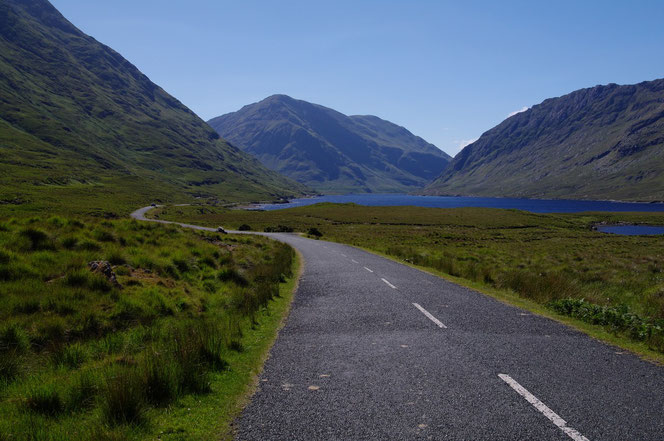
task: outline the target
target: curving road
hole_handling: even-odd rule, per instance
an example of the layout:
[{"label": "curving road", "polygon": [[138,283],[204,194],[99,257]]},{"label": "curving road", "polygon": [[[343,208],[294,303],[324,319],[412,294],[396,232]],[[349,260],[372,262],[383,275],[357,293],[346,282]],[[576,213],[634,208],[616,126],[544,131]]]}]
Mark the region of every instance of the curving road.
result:
[{"label": "curving road", "polygon": [[[664,369],[551,320],[543,318],[426,273],[349,246],[303,238],[294,234],[264,234],[298,248],[304,258],[304,270],[289,317],[276,342],[260,378],[259,389],[238,420],[238,440],[344,440],[375,439],[491,440],[664,440]],[[131,215],[141,220],[150,206]],[[185,227],[213,230],[181,223]]]}]

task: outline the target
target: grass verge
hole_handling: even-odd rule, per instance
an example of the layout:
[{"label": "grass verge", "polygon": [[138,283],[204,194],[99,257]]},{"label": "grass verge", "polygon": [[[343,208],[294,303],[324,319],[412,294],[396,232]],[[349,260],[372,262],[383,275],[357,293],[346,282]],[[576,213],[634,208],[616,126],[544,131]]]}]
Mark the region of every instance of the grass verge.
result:
[{"label": "grass verge", "polygon": [[645,360],[664,365],[664,354],[654,350],[642,341],[635,341],[610,331],[602,327],[591,324],[579,319],[557,313],[545,305],[523,297],[512,291],[490,287],[483,283],[451,275],[441,271],[407,262],[390,255],[362,247],[356,248],[411,267],[489,296],[509,305],[524,309],[536,314],[553,320],[571,327],[605,343],[630,351]]},{"label": "grass verge", "polygon": [[225,434],[247,393],[252,374],[258,370],[290,302],[296,277],[297,254],[287,245],[263,237],[202,232],[132,220],[75,219],[55,216],[45,219],[39,217],[0,219],[0,439],[57,441],[165,439],[210,439]]},{"label": "grass verge", "polygon": [[261,311],[256,318],[257,324],[244,332],[242,341],[244,349],[239,352],[235,351],[226,356],[225,360],[229,365],[229,370],[212,375],[210,386],[213,392],[201,397],[192,396],[182,400],[165,412],[153,417],[154,425],[160,428],[160,432],[152,433],[162,440],[178,441],[191,440],[209,440],[213,439],[232,440],[234,433],[233,423],[253,394],[257,386],[257,379],[280,330],[288,314],[301,272],[301,256],[296,254],[293,265],[293,276],[280,286],[280,294],[268,303],[268,307]]}]

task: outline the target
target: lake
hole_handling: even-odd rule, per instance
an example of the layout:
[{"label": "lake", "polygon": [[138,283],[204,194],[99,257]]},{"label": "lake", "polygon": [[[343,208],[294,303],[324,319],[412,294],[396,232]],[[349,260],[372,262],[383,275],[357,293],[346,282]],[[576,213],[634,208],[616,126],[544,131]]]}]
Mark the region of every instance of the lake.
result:
[{"label": "lake", "polygon": [[637,203],[606,201],[561,200],[528,199],[506,198],[456,197],[434,196],[418,196],[402,194],[350,194],[346,195],[328,195],[312,198],[294,199],[285,204],[260,204],[256,208],[272,210],[302,206],[325,202],[338,203],[352,203],[369,206],[413,206],[443,208],[476,207],[515,209],[539,213],[569,213],[589,211],[634,212],[664,212],[664,203]]},{"label": "lake", "polygon": [[635,225],[604,225],[602,226],[597,226],[597,231],[605,233],[617,234],[622,235],[664,235],[664,226]]}]

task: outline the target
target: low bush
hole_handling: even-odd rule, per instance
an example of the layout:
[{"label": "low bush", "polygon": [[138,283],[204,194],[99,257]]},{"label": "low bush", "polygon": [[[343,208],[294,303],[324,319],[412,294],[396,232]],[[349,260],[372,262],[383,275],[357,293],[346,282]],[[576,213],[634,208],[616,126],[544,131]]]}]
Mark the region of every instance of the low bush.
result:
[{"label": "low bush", "polygon": [[308,235],[317,238],[319,238],[323,236],[323,232],[322,234],[317,228],[313,227],[309,229],[307,233]]},{"label": "low bush", "polygon": [[269,226],[264,229],[264,232],[287,233],[289,233],[294,231],[295,230],[291,227],[283,225],[278,225],[276,226]]},{"label": "low bush", "polygon": [[602,306],[594,304],[583,299],[566,298],[550,302],[548,306],[560,314],[576,318],[592,324],[606,326],[616,332],[625,332],[633,339],[642,341],[647,340],[651,340],[654,342],[661,342],[664,337],[664,320],[658,320],[654,321],[644,319],[633,313],[625,305],[615,306]]},{"label": "low bush", "polygon": [[250,231],[252,230],[251,226],[245,223],[246,224],[243,224],[238,227],[238,231]]}]

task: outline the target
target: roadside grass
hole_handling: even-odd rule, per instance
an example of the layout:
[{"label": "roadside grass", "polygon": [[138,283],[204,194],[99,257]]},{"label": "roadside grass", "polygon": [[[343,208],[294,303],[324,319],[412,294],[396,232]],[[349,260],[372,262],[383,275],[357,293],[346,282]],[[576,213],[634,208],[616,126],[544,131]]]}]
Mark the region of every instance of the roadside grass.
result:
[{"label": "roadside grass", "polygon": [[475,289],[496,295],[513,303],[515,298],[526,303],[519,304],[532,310],[534,305],[551,317],[568,317],[574,324],[585,323],[584,330],[612,342],[650,356],[664,353],[664,236],[624,236],[604,234],[591,229],[596,222],[664,225],[664,213],[609,213],[537,214],[513,210],[473,208],[439,209],[416,207],[365,207],[352,204],[318,204],[311,206],[263,212],[235,210],[210,206],[168,207],[150,213],[160,218],[204,225],[222,225],[230,230],[246,223],[258,230],[286,227],[302,233],[315,229],[327,239],[360,247],[465,283],[471,283]]},{"label": "roadside grass", "polygon": [[[171,415],[187,403],[210,403],[204,415],[183,413],[177,439],[214,439],[227,433],[289,305],[297,267],[296,253],[286,245],[262,237],[223,235],[129,220],[5,218],[0,223],[0,440],[162,439],[177,419]],[[90,271],[89,262],[109,261],[99,272]],[[226,280],[218,276],[230,272],[238,279]],[[113,270],[117,284],[104,268]]]}]

